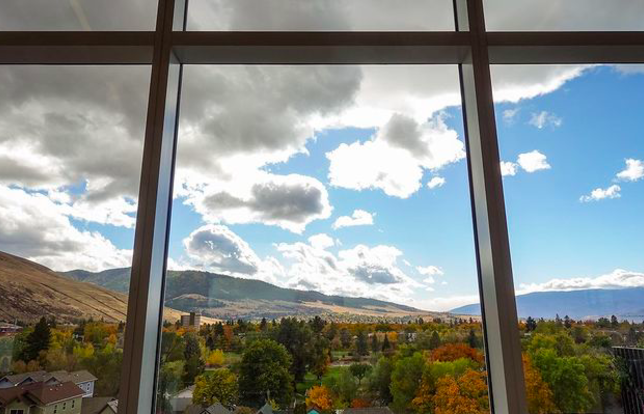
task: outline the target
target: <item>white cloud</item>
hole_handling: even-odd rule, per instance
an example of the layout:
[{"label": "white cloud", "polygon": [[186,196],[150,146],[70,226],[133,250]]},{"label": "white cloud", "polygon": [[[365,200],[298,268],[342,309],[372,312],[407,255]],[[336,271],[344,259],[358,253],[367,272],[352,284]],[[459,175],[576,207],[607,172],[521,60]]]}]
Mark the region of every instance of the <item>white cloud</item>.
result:
[{"label": "white cloud", "polygon": [[546,111],[542,111],[538,113],[532,113],[530,119],[528,123],[533,126],[539,129],[543,129],[544,127],[549,126],[553,128],[560,127],[562,124],[563,120],[555,114]]},{"label": "white cloud", "polygon": [[293,244],[283,243],[277,244],[276,248],[290,264],[286,272],[290,279],[286,285],[295,288],[319,291],[326,294],[335,295],[345,295],[355,297],[368,297],[403,303],[412,295],[415,289],[424,286],[405,274],[399,267],[397,262],[402,255],[401,251],[392,246],[382,245],[371,247],[364,245],[358,245],[353,248],[339,251],[337,256],[318,245],[298,242]]},{"label": "white cloud", "polygon": [[633,159],[626,159],[625,161],[626,165],[625,169],[620,172],[616,176],[618,180],[625,181],[637,181],[644,177],[644,164],[641,160]]},{"label": "white cloud", "polygon": [[502,176],[512,176],[516,175],[518,166],[518,164],[511,162],[501,161],[500,164],[501,172]]},{"label": "white cloud", "polygon": [[439,267],[430,265],[431,266],[421,267],[422,266],[416,267],[416,269],[421,275],[430,276],[440,276],[444,275],[444,274],[443,270]]},{"label": "white cloud", "polygon": [[512,109],[507,109],[502,112],[502,116],[503,120],[507,123],[512,123],[520,110],[519,108],[510,108]]},{"label": "white cloud", "polygon": [[580,202],[586,202],[597,201],[605,199],[613,199],[622,197],[620,193],[621,189],[622,188],[618,185],[612,185],[606,189],[598,188],[591,191],[590,195],[585,195],[580,197]]},{"label": "white cloud", "polygon": [[438,176],[436,176],[431,178],[427,185],[428,188],[433,189],[442,187],[446,182],[445,178]]},{"label": "white cloud", "polygon": [[308,238],[310,245],[317,249],[321,249],[323,250],[334,246],[335,242],[331,237],[324,233],[320,233],[312,236]]},{"label": "white cloud", "polygon": [[357,190],[370,189],[381,189],[385,194],[401,198],[407,198],[420,189],[423,169],[435,171],[449,164],[459,161],[465,157],[464,144],[458,138],[457,133],[446,126],[442,115],[438,115],[423,124],[419,124],[411,118],[400,114],[394,114],[387,123],[370,140],[363,143],[357,141],[349,145],[343,144],[326,155],[330,162],[329,173],[330,183],[335,186]]},{"label": "white cloud", "polygon": [[546,156],[537,150],[532,151],[527,153],[523,153],[518,156],[517,162],[520,167],[524,170],[529,173],[535,172],[541,170],[549,169],[552,167],[548,164]]},{"label": "white cloud", "polygon": [[44,194],[28,192],[22,189],[0,185],[0,250],[27,258],[58,271],[65,271],[79,269],[94,271],[130,266],[132,251],[128,249],[120,249],[98,232],[82,231],[73,226],[67,214],[67,207],[53,201]]},{"label": "white cloud", "polygon": [[370,213],[364,210],[358,209],[354,210],[351,216],[342,216],[337,219],[332,226],[334,229],[338,229],[344,227],[372,225],[374,224],[373,217],[375,214]]},{"label": "white cloud", "polygon": [[553,279],[543,283],[521,284],[517,293],[520,294],[543,291],[565,291],[589,289],[615,289],[637,287],[644,287],[644,273],[640,273],[621,269],[616,269],[610,273],[594,277],[582,277],[567,279]]}]

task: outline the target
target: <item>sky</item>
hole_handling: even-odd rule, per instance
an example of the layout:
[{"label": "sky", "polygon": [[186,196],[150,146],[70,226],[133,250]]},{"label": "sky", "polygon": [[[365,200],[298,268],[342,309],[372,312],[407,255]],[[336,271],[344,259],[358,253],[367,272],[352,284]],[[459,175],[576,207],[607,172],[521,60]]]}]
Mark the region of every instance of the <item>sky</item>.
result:
[{"label": "sky", "polygon": [[[430,310],[446,310],[479,300],[457,66],[231,66],[191,66],[185,68],[168,268],[197,269],[268,281],[280,286],[316,290],[325,293],[378,298]],[[644,153],[641,97],[644,90],[644,70],[639,66],[506,66],[493,68],[494,97],[516,292],[644,286],[644,218]],[[23,256],[58,270],[84,269],[94,271],[130,266],[149,77],[149,67],[74,67],[0,66],[0,250]],[[410,29],[422,24],[449,31],[448,8],[438,5],[428,22],[406,18],[430,6],[417,0],[383,20],[390,3],[380,0],[370,13],[358,13],[348,5],[314,1],[299,9],[287,1],[276,2],[261,21],[249,11],[253,1],[199,3],[190,24],[195,28],[247,28],[269,23],[268,28]],[[547,14],[523,23],[525,27],[546,29],[595,27],[599,22],[609,29],[636,29],[640,19],[628,20],[613,8],[583,20],[558,20]],[[492,29],[516,26],[518,10],[502,8],[494,1],[486,4]],[[100,13],[85,6],[70,9],[69,26],[96,27]],[[0,30],[22,21],[35,25],[38,14],[25,21],[23,7],[9,2],[0,18]],[[112,19],[127,28],[142,20]],[[556,1],[551,12],[567,13]],[[144,15],[150,10],[135,2]]]}]

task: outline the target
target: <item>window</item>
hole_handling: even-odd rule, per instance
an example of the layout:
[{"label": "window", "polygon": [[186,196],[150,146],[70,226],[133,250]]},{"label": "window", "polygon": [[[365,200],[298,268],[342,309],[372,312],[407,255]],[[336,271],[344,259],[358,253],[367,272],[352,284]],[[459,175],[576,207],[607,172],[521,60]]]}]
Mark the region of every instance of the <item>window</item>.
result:
[{"label": "window", "polygon": [[63,410],[66,410],[66,402],[63,402],[62,407]]},{"label": "window", "polygon": [[[481,319],[447,314],[466,297],[478,297],[467,171],[456,66],[284,66],[189,66],[184,69],[182,105],[167,279],[158,399],[165,412],[172,412],[183,397],[205,407],[214,399],[229,407],[235,404],[256,411],[271,398],[282,410],[307,399],[327,410],[358,404],[366,406],[393,405],[398,410],[412,410],[417,404],[433,407],[432,396],[446,394],[451,387],[472,386],[477,394],[466,398],[478,411],[488,411]],[[228,383],[231,391],[222,395],[208,384]],[[272,365],[260,365],[265,353],[275,353]],[[408,390],[403,383],[411,377],[420,385]],[[412,400],[426,386],[425,401]],[[430,107],[428,96],[443,96]],[[386,385],[376,389],[367,385],[379,381]]]},{"label": "window", "polygon": [[[532,412],[630,412],[629,401],[638,401],[638,377],[642,370],[635,365],[644,345],[642,304],[644,300],[644,261],[641,254],[644,244],[641,235],[644,230],[642,186],[644,175],[644,126],[641,122],[640,92],[644,90],[644,77],[639,67],[618,65],[585,67],[519,67],[509,71],[504,67],[493,68],[501,153],[503,179],[514,270],[528,403]],[[566,79],[554,90],[538,94],[517,86],[510,87],[512,80],[533,77],[548,79],[557,76]],[[515,98],[502,99],[510,88]]]},{"label": "window", "polygon": [[128,300],[129,278],[139,181],[149,68],[137,66],[19,66],[0,66],[2,108],[0,119],[0,287],[2,299],[1,325],[8,327],[9,334],[0,336],[0,355],[6,358],[0,367],[0,375],[39,370],[50,372],[85,370],[97,378],[97,395],[116,397],[118,392]]},{"label": "window", "polygon": [[10,414],[24,414],[24,410],[20,409],[11,409],[10,412]]},{"label": "window", "polygon": [[77,400],[72,400],[71,407],[73,410],[75,407],[75,401]]}]

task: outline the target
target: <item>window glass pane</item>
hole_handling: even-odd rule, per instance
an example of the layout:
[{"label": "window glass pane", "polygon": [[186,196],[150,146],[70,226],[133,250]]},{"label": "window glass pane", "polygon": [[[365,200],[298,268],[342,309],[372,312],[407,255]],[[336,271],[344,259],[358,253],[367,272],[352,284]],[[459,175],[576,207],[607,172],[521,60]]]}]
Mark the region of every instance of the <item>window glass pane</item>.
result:
[{"label": "window glass pane", "polygon": [[479,298],[457,71],[455,66],[388,66],[185,66],[165,306],[183,312],[181,323],[164,322],[163,326],[157,407],[165,413],[204,409],[220,401],[228,410],[251,413],[270,402],[284,411],[295,404],[297,411],[316,406],[326,411],[351,407],[377,407],[380,412],[445,411],[489,410],[480,318],[448,313],[453,308]]},{"label": "window glass pane", "polygon": [[493,75],[503,179],[522,343],[528,400],[532,412],[594,413],[637,412],[642,409],[642,361],[644,357],[644,240],[641,235],[644,230],[644,149],[641,96],[644,91],[644,73],[639,66],[596,66],[588,67],[516,66],[494,68]]},{"label": "window glass pane", "polygon": [[77,410],[101,397],[105,404],[118,396],[119,390],[135,219],[150,71],[149,67],[2,66],[0,70],[0,242],[0,401],[12,401],[17,394],[19,401],[30,401],[34,395],[50,395],[48,389],[56,389],[46,405],[56,402],[63,411],[71,405]]},{"label": "window glass pane", "polygon": [[448,0],[314,0],[306,1],[290,0],[194,0],[189,3],[188,30],[291,30],[295,31],[398,30],[420,31],[431,30],[454,30],[453,3]]},{"label": "window glass pane", "polygon": [[641,17],[644,13],[644,3],[640,0],[614,0],[610,1],[598,0],[521,0],[517,1],[499,0],[484,0],[484,5],[487,30],[495,31],[627,31],[644,29],[644,21]]},{"label": "window glass pane", "polygon": [[58,31],[105,31],[128,30],[155,30],[157,0],[1,0],[0,5],[0,31]]}]

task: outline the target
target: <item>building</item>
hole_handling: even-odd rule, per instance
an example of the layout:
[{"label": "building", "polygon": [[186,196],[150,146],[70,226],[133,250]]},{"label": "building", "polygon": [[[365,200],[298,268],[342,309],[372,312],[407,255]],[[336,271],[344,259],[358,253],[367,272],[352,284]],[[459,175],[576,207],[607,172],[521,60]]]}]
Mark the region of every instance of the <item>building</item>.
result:
[{"label": "building", "polygon": [[5,323],[0,323],[0,337],[5,336],[9,336],[14,335],[22,331],[22,327],[21,327],[17,325]]},{"label": "building", "polygon": [[624,361],[624,365],[627,375],[622,384],[622,395],[624,414],[644,414],[644,349],[640,348],[618,347],[612,347],[615,356],[620,358]]},{"label": "building", "polygon": [[188,414],[232,414],[232,411],[223,406],[221,403],[218,402],[206,408],[196,405],[192,405],[186,409],[183,413]]},{"label": "building", "polygon": [[70,373],[63,370],[49,373],[41,370],[22,374],[10,375],[0,378],[0,389],[15,387],[37,383],[44,383],[47,385],[53,385],[70,382],[73,383],[83,390],[83,398],[88,398],[93,396],[95,383],[98,379],[86,370],[75,371]]},{"label": "building", "polygon": [[393,414],[390,408],[385,406],[386,407],[376,407],[354,408],[348,408],[343,411],[343,414]]},{"label": "building", "polygon": [[171,396],[168,401],[173,412],[185,412],[192,403],[193,394],[195,386],[191,384],[191,386],[179,391]]},{"label": "building", "polygon": [[181,315],[181,324],[183,327],[190,328],[199,328],[201,324],[201,315],[197,314],[191,311],[189,315]]},{"label": "building", "polygon": [[118,406],[118,399],[111,397],[94,397],[90,398],[86,398],[82,400],[81,414],[116,414]]},{"label": "building", "polygon": [[24,385],[0,389],[0,414],[80,414],[84,392],[72,382],[60,383],[53,385],[49,385],[44,382],[37,382]]}]

